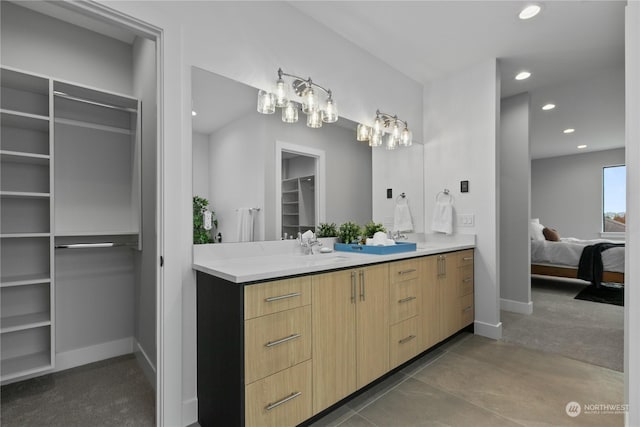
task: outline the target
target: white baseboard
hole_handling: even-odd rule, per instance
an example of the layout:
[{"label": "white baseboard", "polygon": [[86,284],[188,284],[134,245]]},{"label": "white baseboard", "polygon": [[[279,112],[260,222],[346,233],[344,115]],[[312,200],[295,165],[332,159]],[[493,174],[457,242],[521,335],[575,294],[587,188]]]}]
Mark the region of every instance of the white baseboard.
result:
[{"label": "white baseboard", "polygon": [[198,406],[197,397],[196,397],[183,401],[182,420],[182,426],[188,426],[197,422],[198,420]]},{"label": "white baseboard", "polygon": [[500,322],[494,325],[482,322],[476,320],[474,323],[474,334],[497,340],[502,338],[502,323]]},{"label": "white baseboard", "polygon": [[135,353],[138,363],[141,367],[145,376],[155,391],[156,389],[156,374],[155,363],[150,359],[145,351],[138,341],[136,339],[135,346]]},{"label": "white baseboard", "polygon": [[56,360],[54,372],[60,371],[106,359],[132,353],[133,351],[133,337],[121,339],[86,347],[72,350],[56,354]]},{"label": "white baseboard", "polygon": [[501,299],[500,304],[501,310],[512,312],[516,313],[529,315],[533,313],[533,302],[531,301],[527,303],[511,300],[505,299]]}]

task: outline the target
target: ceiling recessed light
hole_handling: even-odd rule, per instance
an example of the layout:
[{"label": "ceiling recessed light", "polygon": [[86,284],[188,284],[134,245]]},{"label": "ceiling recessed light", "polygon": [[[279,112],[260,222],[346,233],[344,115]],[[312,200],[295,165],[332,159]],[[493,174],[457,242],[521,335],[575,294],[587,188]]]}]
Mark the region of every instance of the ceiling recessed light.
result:
[{"label": "ceiling recessed light", "polygon": [[545,111],[554,109],[556,106],[555,104],[549,103],[542,106],[542,110],[546,110]]},{"label": "ceiling recessed light", "polygon": [[524,80],[530,77],[531,75],[531,73],[527,71],[522,71],[516,75],[515,78],[517,80]]},{"label": "ceiling recessed light", "polygon": [[572,128],[568,128],[564,130],[563,129],[563,133],[568,134],[576,132],[574,131],[576,130]]},{"label": "ceiling recessed light", "polygon": [[538,5],[534,4],[526,6],[524,9],[522,9],[518,16],[521,20],[526,20],[534,17],[541,11],[541,7]]},{"label": "ceiling recessed light", "polygon": [[192,110],[192,116],[197,116],[197,112],[194,110]]},{"label": "ceiling recessed light", "polygon": [[587,145],[583,145],[585,144],[581,145],[576,146],[578,147],[576,148],[581,149],[587,148]]}]

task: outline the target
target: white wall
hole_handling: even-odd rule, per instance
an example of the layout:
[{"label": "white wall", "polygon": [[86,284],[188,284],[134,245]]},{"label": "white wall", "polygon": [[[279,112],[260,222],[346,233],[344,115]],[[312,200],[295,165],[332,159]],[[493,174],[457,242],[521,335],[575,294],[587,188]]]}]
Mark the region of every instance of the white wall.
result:
[{"label": "white wall", "polygon": [[[625,262],[625,279],[627,283],[636,284],[640,275],[640,265],[637,261],[640,257],[640,174],[640,120],[640,62],[640,2],[629,1],[626,10],[626,29],[625,33],[626,67],[625,73],[626,95],[625,99],[626,111],[626,148],[627,192],[627,224]],[[629,404],[627,417],[625,421],[625,426],[640,426],[640,367],[637,362],[640,358],[640,309],[640,293],[637,287],[630,286],[625,289],[625,359],[624,363],[626,404]]]},{"label": "white wall", "polygon": [[131,94],[132,86],[132,54],[131,45],[67,23],[5,1],[2,1],[1,25],[3,35],[0,45],[2,53],[2,64],[36,73],[41,73],[59,79],[125,94]]},{"label": "white wall", "polygon": [[209,144],[209,137],[206,135],[194,132],[192,137],[193,151],[193,194],[207,199],[210,197],[209,178],[209,159],[210,155]]},{"label": "white wall", "polygon": [[157,358],[156,319],[157,248],[156,234],[157,224],[156,218],[157,190],[157,156],[158,152],[157,133],[157,105],[156,46],[155,42],[148,39],[137,37],[133,46],[133,88],[134,96],[141,100],[142,120],[141,164],[142,194],[142,252],[135,252],[137,273],[136,288],[136,309],[135,336],[139,347],[135,351],[147,377],[154,386],[156,385],[156,362]]},{"label": "white wall", "polygon": [[500,265],[500,293],[502,309],[528,314],[532,312],[530,289],[530,251],[528,226],[530,215],[530,101],[528,93],[524,93],[501,100],[500,121]]},{"label": "white wall", "polygon": [[[467,228],[454,227],[454,232],[465,234],[475,233],[477,242],[474,268],[475,300],[475,332],[481,335],[496,338],[501,337],[501,325],[499,315],[499,267],[498,158],[497,129],[499,109],[499,82],[496,60],[491,59],[463,71],[433,82],[425,88],[424,106],[425,122],[424,171],[426,229],[430,231],[431,217],[437,193],[448,187],[455,200],[454,209],[458,214],[475,214],[475,226]],[[461,180],[469,180],[469,193],[459,193]]]},{"label": "white wall", "polygon": [[556,229],[561,237],[574,237],[584,239],[592,239],[599,238],[602,230],[602,167],[607,166],[625,164],[625,149],[610,150],[534,160],[531,163],[531,218],[539,218],[543,225]]}]

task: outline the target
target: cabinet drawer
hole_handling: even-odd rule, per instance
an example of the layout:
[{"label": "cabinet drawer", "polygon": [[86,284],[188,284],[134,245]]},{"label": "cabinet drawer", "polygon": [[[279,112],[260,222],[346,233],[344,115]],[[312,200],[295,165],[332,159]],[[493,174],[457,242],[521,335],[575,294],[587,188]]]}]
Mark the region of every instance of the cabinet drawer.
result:
[{"label": "cabinet drawer", "polygon": [[389,273],[390,283],[394,283],[407,280],[416,279],[418,276],[418,261],[414,259],[409,260],[394,262],[390,263]]},{"label": "cabinet drawer", "polygon": [[246,386],[245,391],[245,427],[280,427],[295,426],[312,416],[312,365],[310,360],[297,365]]},{"label": "cabinet drawer", "polygon": [[474,321],[474,298],[473,293],[460,297],[461,322],[461,327],[466,327]]},{"label": "cabinet drawer", "polygon": [[419,302],[418,293],[418,279],[409,280],[390,284],[390,324],[394,324],[398,322],[414,316],[418,313],[418,306]]},{"label": "cabinet drawer", "polygon": [[458,266],[462,266],[473,265],[474,259],[474,254],[473,250],[466,250],[458,253]]},{"label": "cabinet drawer", "polygon": [[311,306],[306,306],[245,321],[245,385],[311,358]]},{"label": "cabinet drawer", "polygon": [[411,318],[390,327],[390,368],[394,368],[405,362],[418,354],[418,333],[419,315]]},{"label": "cabinet drawer", "polygon": [[460,296],[464,296],[473,293],[474,283],[473,266],[459,267],[459,282]]},{"label": "cabinet drawer", "polygon": [[311,304],[310,290],[311,278],[307,276],[304,277],[288,279],[246,286],[244,290],[244,316],[245,320],[290,309]]}]

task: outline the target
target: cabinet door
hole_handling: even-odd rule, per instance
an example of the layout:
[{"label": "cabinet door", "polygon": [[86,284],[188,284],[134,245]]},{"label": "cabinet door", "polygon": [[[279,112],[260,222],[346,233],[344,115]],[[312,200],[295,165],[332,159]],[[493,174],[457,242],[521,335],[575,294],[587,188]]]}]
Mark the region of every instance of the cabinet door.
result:
[{"label": "cabinet door", "polygon": [[444,255],[439,255],[438,272],[438,284],[440,291],[440,301],[441,314],[440,319],[441,323],[440,332],[440,341],[456,333],[460,328],[459,293],[459,287],[457,279],[457,261],[456,254],[446,254]]},{"label": "cabinet door", "polygon": [[357,309],[357,387],[360,388],[381,376],[389,370],[389,303],[388,264],[384,264],[358,270],[358,296],[356,305]]},{"label": "cabinet door", "polygon": [[317,413],[350,394],[356,390],[356,350],[355,325],[357,290],[357,270],[336,272],[312,276],[312,329],[313,389],[313,414]]},{"label": "cabinet door", "polygon": [[420,308],[419,314],[421,323],[418,332],[419,338],[418,343],[420,351],[423,351],[434,345],[440,341],[440,312],[439,281],[437,273],[438,255],[420,258],[418,285],[419,290]]}]

